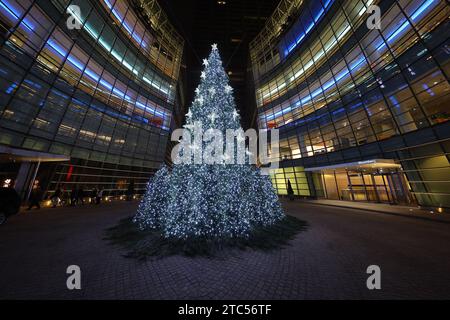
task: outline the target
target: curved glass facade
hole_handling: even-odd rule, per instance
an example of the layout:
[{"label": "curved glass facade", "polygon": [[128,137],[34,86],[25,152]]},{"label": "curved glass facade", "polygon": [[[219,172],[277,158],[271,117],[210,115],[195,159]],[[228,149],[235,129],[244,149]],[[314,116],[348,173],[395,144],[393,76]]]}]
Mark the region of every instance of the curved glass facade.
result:
[{"label": "curved glass facade", "polygon": [[[0,56],[0,144],[12,147],[71,157],[70,163],[55,165],[49,178],[49,190],[59,184],[68,190],[79,184],[88,189],[95,187],[103,187],[112,194],[120,193],[131,180],[135,180],[136,190],[144,190],[147,178],[164,160],[173,115],[178,106],[177,91],[180,65],[183,51],[183,39],[161,21],[165,17],[159,7],[139,9],[132,2],[124,0],[103,0],[99,1],[71,0],[34,1],[30,0],[0,0],[0,27],[1,31]],[[68,19],[80,27],[74,29],[68,28]]]},{"label": "curved glass facade", "polygon": [[[260,44],[258,36],[251,45],[252,68],[255,81],[255,92],[258,110],[258,124],[260,128],[280,128],[280,159],[284,167],[302,167],[308,172],[313,167],[372,159],[393,159],[400,164],[406,178],[405,189],[412,194],[413,201],[425,205],[450,208],[450,171],[448,155],[450,133],[448,127],[450,94],[449,7],[445,1],[433,0],[375,1],[371,0],[323,1],[303,1],[289,30],[281,34],[276,42]],[[325,172],[311,170],[309,184],[311,194],[326,196]],[[376,4],[381,10],[381,29],[368,29],[366,7]],[[260,60],[261,52],[271,52],[271,59]],[[350,191],[354,185],[367,185],[362,177],[361,183],[348,183]],[[322,174],[322,180],[315,177],[316,173]],[[325,189],[325,194],[314,191]],[[345,198],[338,192],[336,198]],[[382,185],[390,185],[385,181]]]}]

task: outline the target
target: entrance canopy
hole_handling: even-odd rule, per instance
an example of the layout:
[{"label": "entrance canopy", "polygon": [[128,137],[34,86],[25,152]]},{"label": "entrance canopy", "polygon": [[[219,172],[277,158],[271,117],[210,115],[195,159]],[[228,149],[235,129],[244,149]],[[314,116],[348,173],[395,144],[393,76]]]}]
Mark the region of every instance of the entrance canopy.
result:
[{"label": "entrance canopy", "polygon": [[384,169],[388,171],[392,170],[401,169],[401,165],[396,163],[391,159],[371,159],[373,160],[368,160],[353,162],[337,164],[328,166],[315,167],[309,168],[305,168],[305,171],[316,172],[339,171],[371,171],[382,170]]},{"label": "entrance canopy", "polygon": [[408,204],[414,202],[409,192],[405,177],[401,169],[401,165],[390,159],[373,159],[361,161],[345,163],[321,167],[305,168],[305,171],[316,172],[320,174],[326,198],[336,200],[380,202]]},{"label": "entrance canopy", "polygon": [[69,161],[70,157],[64,155],[60,155],[48,153],[13,148],[4,146],[0,146],[0,163],[23,162],[50,162]]}]

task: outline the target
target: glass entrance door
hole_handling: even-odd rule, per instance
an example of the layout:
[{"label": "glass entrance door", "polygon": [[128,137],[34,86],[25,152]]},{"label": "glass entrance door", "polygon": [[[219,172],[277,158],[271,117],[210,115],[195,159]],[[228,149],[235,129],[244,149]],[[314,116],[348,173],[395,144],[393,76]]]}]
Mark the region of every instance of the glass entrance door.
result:
[{"label": "glass entrance door", "polygon": [[399,172],[394,172],[386,176],[389,186],[392,199],[393,203],[408,204],[413,203],[414,200],[407,186],[406,179],[403,173]]},{"label": "glass entrance door", "polygon": [[335,170],[322,173],[325,190],[328,199],[355,201],[376,202],[402,204],[409,204],[413,202],[406,184],[404,174],[398,171],[386,172],[382,170],[354,170],[349,169],[338,171]]}]

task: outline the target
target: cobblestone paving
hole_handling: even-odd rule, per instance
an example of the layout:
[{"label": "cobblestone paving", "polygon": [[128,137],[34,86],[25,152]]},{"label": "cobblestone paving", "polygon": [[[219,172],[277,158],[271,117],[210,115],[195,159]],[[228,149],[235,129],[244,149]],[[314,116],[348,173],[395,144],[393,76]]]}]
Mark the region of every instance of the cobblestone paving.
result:
[{"label": "cobblestone paving", "polygon": [[[177,256],[143,262],[123,257],[124,252],[102,240],[105,229],[116,224],[120,219],[132,215],[137,204],[114,203],[99,206],[47,209],[20,214],[11,218],[6,225],[0,227],[0,299],[235,299],[349,299],[450,298],[450,224],[420,220],[343,208],[337,208],[296,203],[284,203],[286,211],[310,224],[308,230],[301,233],[285,248],[270,252],[235,250],[225,257],[215,258],[192,258]],[[380,265],[382,273],[382,289],[374,291],[366,289],[366,267],[372,264]],[[80,265],[82,273],[82,289],[70,291],[66,287],[66,267],[73,264]]]}]

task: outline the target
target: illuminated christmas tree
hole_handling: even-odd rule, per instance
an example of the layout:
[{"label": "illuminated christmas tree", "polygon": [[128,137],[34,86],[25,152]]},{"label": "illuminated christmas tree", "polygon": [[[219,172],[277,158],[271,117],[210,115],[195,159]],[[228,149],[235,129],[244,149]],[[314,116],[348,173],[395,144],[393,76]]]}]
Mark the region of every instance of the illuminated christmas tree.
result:
[{"label": "illuminated christmas tree", "polygon": [[189,138],[194,142],[190,144],[191,152],[188,156],[190,163],[175,163],[170,174],[165,166],[159,170],[151,182],[134,219],[141,229],[159,229],[166,238],[184,239],[197,237],[202,238],[224,238],[248,236],[255,227],[271,225],[284,217],[276,194],[268,177],[260,174],[259,169],[247,162],[239,164],[229,162],[229,157],[236,157],[238,145],[228,152],[213,150],[207,153],[210,158],[216,159],[215,163],[195,162],[195,153],[199,150],[208,150],[208,143],[203,140],[196,141],[194,131],[200,127],[205,131],[209,129],[217,129],[225,135],[226,129],[241,130],[240,117],[236,109],[231,87],[216,46],[215,44],[208,59],[203,60],[204,68],[194,101],[188,113],[185,128],[192,134]]},{"label": "illuminated christmas tree", "polygon": [[138,209],[137,213],[134,218],[133,221],[138,224],[141,229],[155,228],[160,228],[162,224],[161,221],[163,219],[162,215],[166,210],[168,203],[168,199],[167,194],[169,193],[170,173],[167,167],[163,165],[148,182],[146,191]]}]

